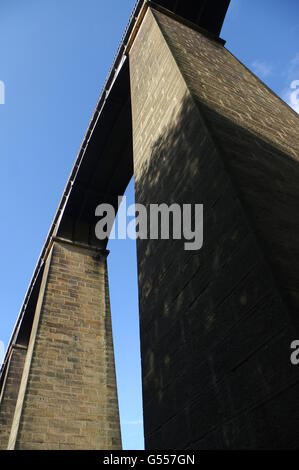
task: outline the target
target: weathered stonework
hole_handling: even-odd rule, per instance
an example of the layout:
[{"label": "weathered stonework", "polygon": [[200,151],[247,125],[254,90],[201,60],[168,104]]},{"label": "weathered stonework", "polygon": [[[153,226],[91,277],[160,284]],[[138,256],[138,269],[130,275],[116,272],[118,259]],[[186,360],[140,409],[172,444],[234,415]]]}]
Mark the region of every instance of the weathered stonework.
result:
[{"label": "weathered stonework", "polygon": [[26,348],[15,345],[12,349],[11,356],[9,360],[9,364],[1,397],[0,404],[0,450],[6,450],[7,448],[16,405],[23,369],[26,353]]},{"label": "weathered stonework", "polygon": [[[149,8],[130,51],[130,65],[136,203],[193,203],[204,204],[204,246],[200,252],[184,252],[184,241],[138,240],[139,299],[140,309],[145,435],[147,448],[219,448],[296,448],[299,440],[298,429],[299,409],[294,407],[294,397],[299,390],[298,372],[290,363],[290,344],[298,333],[298,248],[294,238],[295,232],[290,233],[287,224],[298,211],[298,157],[296,148],[298,117],[227,51],[222,45],[166,15]],[[283,268],[288,262],[292,267],[287,274]]]},{"label": "weathered stonework", "polygon": [[265,254],[295,323],[299,326],[299,275],[298,262],[299,250],[297,241],[299,236],[299,225],[293,222],[297,220],[299,209],[299,120],[298,115],[269,89],[225,48],[180,23],[173,26],[173,20],[164,15],[156,14],[157,20],[193,98],[197,105],[230,175],[261,243]]},{"label": "weathered stonework", "polygon": [[[75,245],[55,241],[54,245],[44,295],[27,383],[25,381],[25,392],[19,422],[14,422],[10,441],[10,448],[23,449],[121,449],[121,442],[111,324],[106,258],[101,252],[82,248]],[[14,445],[12,438],[14,432],[16,436]]]}]

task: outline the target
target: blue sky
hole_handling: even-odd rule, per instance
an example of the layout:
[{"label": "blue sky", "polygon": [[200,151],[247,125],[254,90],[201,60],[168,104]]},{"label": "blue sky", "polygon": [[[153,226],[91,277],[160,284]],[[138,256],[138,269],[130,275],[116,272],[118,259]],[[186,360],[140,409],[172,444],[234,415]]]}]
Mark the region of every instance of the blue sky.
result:
[{"label": "blue sky", "polygon": [[[34,268],[64,187],[133,6],[135,0],[2,0],[0,4],[0,79],[5,85],[5,104],[0,106],[0,208],[1,212],[0,275],[0,339],[7,345]],[[299,79],[299,0],[233,0],[221,36],[227,40],[227,48],[231,51],[281,97],[291,103],[291,82]],[[113,326],[123,443],[125,449],[139,449],[143,446],[140,357],[139,349],[136,247],[132,240],[115,240],[110,242],[109,271]],[[127,190],[128,204],[134,201],[133,181]]]}]

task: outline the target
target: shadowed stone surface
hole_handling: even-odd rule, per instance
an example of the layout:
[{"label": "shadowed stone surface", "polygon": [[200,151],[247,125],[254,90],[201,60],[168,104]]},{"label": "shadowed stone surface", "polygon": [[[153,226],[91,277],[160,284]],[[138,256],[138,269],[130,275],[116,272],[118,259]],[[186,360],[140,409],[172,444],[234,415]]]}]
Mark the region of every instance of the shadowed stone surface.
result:
[{"label": "shadowed stone surface", "polygon": [[[292,223],[293,233],[288,230],[287,220],[293,221],[298,208],[298,189],[297,116],[242,65],[220,44],[161,13],[149,9],[130,52],[130,62],[136,202],[147,205],[153,203],[204,203],[204,246],[200,252],[184,252],[183,241],[138,240],[139,292],[146,448],[184,448],[298,448],[298,431],[299,409],[289,399],[299,387],[298,371],[290,363],[290,343],[298,333],[298,305],[296,301],[299,290],[296,261],[298,248],[295,242],[296,224]],[[292,267],[287,274],[282,269],[288,264]],[[277,248],[283,246],[283,257]]]}]

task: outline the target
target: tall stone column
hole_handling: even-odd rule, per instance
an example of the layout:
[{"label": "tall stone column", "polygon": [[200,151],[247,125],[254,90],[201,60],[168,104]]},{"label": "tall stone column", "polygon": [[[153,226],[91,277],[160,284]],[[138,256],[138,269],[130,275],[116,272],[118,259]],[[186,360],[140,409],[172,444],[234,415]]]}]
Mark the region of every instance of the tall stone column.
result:
[{"label": "tall stone column", "polygon": [[7,369],[4,378],[4,383],[2,387],[2,392],[0,398],[0,450],[6,450],[7,448],[17,400],[26,354],[28,348],[15,344],[12,348],[9,356]]},{"label": "tall stone column", "polygon": [[290,361],[290,344],[298,335],[299,278],[298,263],[298,208],[299,192],[298,119],[297,115],[227,51],[224,45],[176,17],[148,8],[129,52],[130,64],[136,202],[148,206],[152,203],[204,204],[204,245],[200,251],[185,251],[184,240],[137,240],[145,433],[146,447],[160,449],[295,448],[299,443],[298,418],[299,375]]},{"label": "tall stone column", "polygon": [[121,442],[112,335],[107,272],[106,254],[96,249],[88,248],[56,239],[45,267],[25,362],[8,445],[8,449],[121,449]]}]

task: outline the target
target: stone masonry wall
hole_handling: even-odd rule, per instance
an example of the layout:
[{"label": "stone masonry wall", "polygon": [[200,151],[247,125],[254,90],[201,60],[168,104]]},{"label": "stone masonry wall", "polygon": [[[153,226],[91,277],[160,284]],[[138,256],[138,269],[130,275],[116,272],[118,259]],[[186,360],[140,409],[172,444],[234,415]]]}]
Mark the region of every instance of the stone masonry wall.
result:
[{"label": "stone masonry wall", "polygon": [[20,383],[22,376],[23,368],[26,355],[26,348],[13,347],[12,354],[10,362],[6,380],[0,405],[0,450],[5,450],[7,449],[15,408],[19,390]]},{"label": "stone masonry wall", "polygon": [[[184,240],[137,240],[144,412],[146,447],[154,449],[265,448],[298,447],[298,422],[299,412],[296,397],[299,391],[298,374],[290,362],[289,340],[296,332],[258,234],[215,133],[185,75],[187,68],[198,89],[207,90],[208,86],[201,77],[207,73],[204,68],[192,66],[191,58],[202,55],[213,64],[227,52],[220,46],[166,16],[148,9],[130,52],[130,62],[136,202],[148,205],[152,203],[204,203],[204,245],[200,251],[184,251]],[[230,84],[232,71],[230,66],[213,70],[206,83],[218,83],[222,76]],[[219,112],[218,100],[211,98],[210,107]],[[193,36],[198,38],[200,52],[192,44]],[[176,55],[176,49],[181,51],[180,62]],[[178,49],[170,43],[170,34]],[[231,120],[233,129],[237,129],[237,123]],[[288,117],[291,121],[296,119],[292,113]],[[291,150],[286,138],[283,144]],[[267,107],[268,99],[264,95],[263,100]],[[181,33],[185,42],[181,47]],[[194,51],[187,54],[188,47]]]},{"label": "stone masonry wall", "polygon": [[16,449],[121,449],[121,442],[110,313],[106,258],[96,251],[83,249],[72,245],[55,242],[35,346],[16,445]]}]

